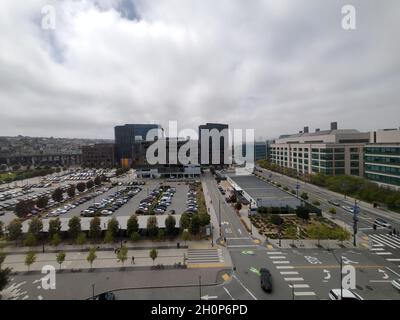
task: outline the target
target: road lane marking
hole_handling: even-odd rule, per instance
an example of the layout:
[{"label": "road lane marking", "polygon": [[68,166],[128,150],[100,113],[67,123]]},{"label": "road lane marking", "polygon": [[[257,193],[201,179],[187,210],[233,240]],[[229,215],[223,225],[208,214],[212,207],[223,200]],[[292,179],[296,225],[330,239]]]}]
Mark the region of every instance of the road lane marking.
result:
[{"label": "road lane marking", "polygon": [[226,237],[227,240],[251,240],[251,238],[247,237]]},{"label": "road lane marking", "polygon": [[291,262],[287,261],[272,261],[273,264],[288,264]]},{"label": "road lane marking", "polygon": [[267,252],[267,255],[273,255],[278,254],[276,255],[281,255],[284,253],[277,251],[273,251],[275,252]]},{"label": "road lane marking", "polygon": [[399,262],[400,260],[400,259],[396,258],[388,258],[385,260],[392,262]]},{"label": "road lane marking", "polygon": [[393,249],[400,248],[400,246],[398,246],[389,242],[385,239],[381,239],[378,235],[370,235],[371,238],[375,241],[379,243],[384,244],[389,247]]},{"label": "road lane marking", "polygon": [[307,284],[289,284],[289,286],[290,288],[299,289],[309,288],[309,285]]},{"label": "road lane marking", "polygon": [[254,300],[258,300],[251,292],[248,288],[244,286],[242,282],[238,279],[236,275],[233,275],[233,276],[238,282],[247,292]]},{"label": "road lane marking", "polygon": [[284,256],[271,256],[270,259],[286,259],[286,257]]},{"label": "road lane marking", "polygon": [[283,275],[297,275],[300,274],[296,271],[281,271],[280,274]]},{"label": "road lane marking", "polygon": [[304,281],[304,278],[300,277],[291,277],[287,278],[284,278],[284,280],[289,282],[290,281]]},{"label": "road lane marking", "polygon": [[232,300],[235,300],[228,290],[227,288],[223,287],[223,288],[228,295]]},{"label": "road lane marking", "polygon": [[294,267],[292,266],[276,266],[277,269],[294,269]]},{"label": "road lane marking", "polygon": [[369,282],[374,283],[383,283],[392,282],[392,280],[369,280]]},{"label": "road lane marking", "polygon": [[392,255],[392,253],[390,252],[376,252],[377,255]]},{"label": "road lane marking", "polygon": [[400,274],[392,270],[391,268],[387,267],[385,268],[388,269],[390,271],[394,274],[395,274],[400,277]]},{"label": "road lane marking", "polygon": [[294,295],[297,296],[314,296],[317,295],[313,292],[294,292]]},{"label": "road lane marking", "polygon": [[251,247],[259,247],[256,245],[252,245],[248,244],[250,245],[227,245],[228,248],[236,248]]},{"label": "road lane marking", "polygon": [[372,251],[382,251],[385,249],[381,247],[377,248],[373,248],[369,249]]}]

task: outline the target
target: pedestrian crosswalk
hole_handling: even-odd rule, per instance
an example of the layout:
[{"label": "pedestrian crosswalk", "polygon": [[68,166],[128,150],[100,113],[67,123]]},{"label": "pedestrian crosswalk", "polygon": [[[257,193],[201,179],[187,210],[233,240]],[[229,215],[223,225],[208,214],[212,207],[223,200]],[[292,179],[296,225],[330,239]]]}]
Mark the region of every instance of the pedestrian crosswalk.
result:
[{"label": "pedestrian crosswalk", "polygon": [[189,249],[188,252],[187,263],[190,264],[211,263],[220,263],[224,262],[224,260],[223,253],[221,249],[215,249]]},{"label": "pedestrian crosswalk", "polygon": [[387,261],[396,263],[400,262],[400,258],[395,257],[397,251],[400,256],[400,251],[395,250],[400,249],[400,237],[396,235],[384,234],[369,234],[370,242],[370,251],[379,256],[386,259]]},{"label": "pedestrian crosswalk", "polygon": [[295,270],[294,266],[290,265],[290,261],[287,259],[285,254],[279,251],[268,251],[267,256],[271,261],[285,281],[287,282],[289,287],[293,292],[293,296],[298,297],[312,297],[316,296],[316,292],[310,291],[310,286],[304,282],[304,278],[300,275],[298,271]]}]

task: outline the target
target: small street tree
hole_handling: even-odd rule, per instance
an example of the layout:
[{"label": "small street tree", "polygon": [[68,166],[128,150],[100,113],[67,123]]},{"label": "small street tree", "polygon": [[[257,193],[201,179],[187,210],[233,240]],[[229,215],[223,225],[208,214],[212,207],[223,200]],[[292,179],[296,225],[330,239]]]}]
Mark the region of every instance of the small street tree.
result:
[{"label": "small street tree", "polygon": [[62,264],[65,260],[66,254],[63,252],[59,252],[56,257],[56,260],[60,267],[60,271],[61,270],[61,266]]},{"label": "small street tree", "polygon": [[125,261],[127,260],[128,256],[128,250],[126,246],[122,246],[117,252],[117,256],[118,262],[120,262],[122,263],[122,267],[124,267]]},{"label": "small street tree", "polygon": [[139,230],[139,228],[138,219],[136,215],[133,215],[128,219],[127,224],[127,236],[131,238],[133,233],[138,232]]},{"label": "small street tree", "polygon": [[176,230],[176,219],[172,215],[168,215],[168,216],[165,221],[165,226],[167,235],[171,236],[174,235],[174,234]]},{"label": "small street tree", "polygon": [[309,199],[308,194],[309,193],[303,192],[300,197],[304,200],[308,200]]},{"label": "small street tree", "polygon": [[86,234],[84,232],[80,232],[77,237],[76,240],[76,244],[79,245],[83,245],[85,244],[87,240],[86,238]]},{"label": "small street tree", "polygon": [[40,232],[41,232],[43,228],[43,224],[41,220],[37,217],[33,217],[30,221],[29,223],[29,227],[28,232],[33,234],[36,238],[39,238]]},{"label": "small street tree", "polygon": [[191,215],[190,214],[185,212],[185,213],[182,214],[180,220],[180,226],[182,230],[187,229],[190,227],[191,217]]},{"label": "small street tree", "polygon": [[8,239],[12,241],[16,241],[21,238],[22,234],[22,224],[20,220],[18,219],[13,219],[7,227],[8,237]]},{"label": "small street tree", "polygon": [[158,251],[154,248],[150,251],[149,255],[153,262],[153,266],[154,264],[154,263],[158,255]]},{"label": "small street tree", "polygon": [[186,244],[186,243],[190,238],[190,234],[188,230],[186,228],[182,233],[182,240],[185,241],[185,246]]},{"label": "small street tree", "polygon": [[93,179],[92,181],[91,179],[87,181],[86,184],[87,189],[90,189],[94,187],[94,184]]},{"label": "small street tree", "polygon": [[133,232],[130,237],[131,241],[135,242],[139,240],[140,240],[140,234],[137,232]]},{"label": "small street tree", "polygon": [[31,251],[27,253],[25,259],[25,265],[26,265],[28,269],[28,273],[30,270],[30,266],[34,263],[36,262],[36,253],[32,251]]},{"label": "small street tree", "polygon": [[92,269],[93,263],[96,259],[97,257],[96,253],[96,249],[93,247],[91,247],[89,251],[89,253],[87,257],[87,261],[88,261],[90,265],[90,269]]},{"label": "small street tree", "polygon": [[22,218],[26,216],[28,214],[33,210],[35,206],[35,202],[31,200],[20,200],[16,205],[14,211],[17,216],[17,217]]},{"label": "small street tree", "polygon": [[118,220],[114,217],[113,218],[109,220],[107,226],[107,230],[110,231],[113,237],[117,237],[118,236],[119,228],[119,224]]},{"label": "small street tree", "polygon": [[67,195],[71,198],[73,198],[75,195],[76,187],[73,183],[72,186],[71,184],[67,190]]},{"label": "small street tree", "polygon": [[149,237],[153,238],[157,236],[158,232],[158,225],[157,220],[155,216],[152,216],[148,218],[147,223],[147,232]]},{"label": "small street tree", "polygon": [[114,238],[111,231],[107,230],[104,237],[104,242],[107,243],[112,243],[114,240]]},{"label": "small street tree", "polygon": [[86,184],[84,182],[80,182],[76,185],[76,189],[80,192],[84,192],[86,188]]},{"label": "small street tree", "polygon": [[46,195],[39,197],[36,202],[36,206],[41,209],[45,208],[47,205],[49,200],[48,196],[44,196]]},{"label": "small street tree", "polygon": [[55,219],[51,219],[49,222],[49,226],[48,233],[49,239],[53,239],[54,235],[56,234],[60,235],[59,234],[61,230],[61,222],[59,218],[58,217]]},{"label": "small street tree", "polygon": [[33,233],[32,232],[28,232],[26,235],[26,236],[23,243],[25,247],[26,246],[31,247],[36,246],[37,240],[37,239]]},{"label": "small street tree", "polygon": [[76,239],[78,235],[81,231],[81,221],[79,217],[75,216],[71,218],[68,223],[69,229],[69,234],[72,239]]},{"label": "small street tree", "polygon": [[89,237],[95,240],[96,240],[100,237],[101,233],[101,219],[98,217],[94,217],[90,222],[90,224]]},{"label": "small street tree", "polygon": [[51,245],[55,247],[56,247],[61,243],[61,239],[59,234],[57,233],[55,233],[52,238],[51,241]]},{"label": "small street tree", "polygon": [[61,188],[58,188],[54,190],[52,194],[52,199],[56,202],[61,202],[63,199],[63,192]]},{"label": "small street tree", "polygon": [[192,217],[189,229],[191,234],[195,235],[199,233],[200,231],[200,221],[199,214],[194,214]]}]

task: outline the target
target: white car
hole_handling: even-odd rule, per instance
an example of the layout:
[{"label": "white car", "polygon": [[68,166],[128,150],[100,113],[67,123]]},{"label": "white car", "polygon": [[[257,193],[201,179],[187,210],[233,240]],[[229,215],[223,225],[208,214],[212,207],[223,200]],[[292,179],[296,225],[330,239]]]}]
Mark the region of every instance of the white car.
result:
[{"label": "white car", "polygon": [[351,206],[343,205],[342,208],[343,209],[348,212],[353,213],[354,213],[354,208]]},{"label": "white car", "polygon": [[398,279],[396,279],[391,282],[393,287],[400,291],[400,278]]},{"label": "white car", "polygon": [[[330,300],[364,300],[361,296],[347,289],[331,289],[329,293],[329,296]],[[343,292],[343,298],[341,294],[341,293]]]},{"label": "white car", "polygon": [[105,216],[109,216],[113,214],[113,212],[109,210],[102,210],[101,213],[101,215]]}]

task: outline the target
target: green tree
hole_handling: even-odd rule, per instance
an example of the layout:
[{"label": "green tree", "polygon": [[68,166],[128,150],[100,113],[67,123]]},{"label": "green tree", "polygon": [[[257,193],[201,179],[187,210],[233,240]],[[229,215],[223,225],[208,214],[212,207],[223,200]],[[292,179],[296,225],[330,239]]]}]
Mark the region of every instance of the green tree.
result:
[{"label": "green tree", "polygon": [[283,224],[283,220],[282,217],[277,214],[271,214],[270,219],[272,224],[276,225],[278,226]]},{"label": "green tree", "polygon": [[185,212],[185,213],[182,214],[180,220],[180,226],[182,230],[187,229],[190,227],[191,220],[191,216],[190,214]]},{"label": "green tree", "polygon": [[176,219],[172,215],[168,215],[168,216],[165,221],[165,224],[166,232],[169,236],[174,235],[174,234],[176,230]]},{"label": "green tree", "polygon": [[81,193],[85,191],[86,187],[86,184],[84,182],[80,182],[76,185],[76,189],[80,192],[81,192]]},{"label": "green tree", "polygon": [[98,217],[94,217],[90,222],[90,224],[89,237],[93,239],[99,239],[101,234],[101,219]]},{"label": "green tree", "polygon": [[32,251],[31,251],[27,253],[25,259],[25,265],[26,265],[28,269],[28,273],[30,270],[30,266],[34,263],[36,262],[36,253]]},{"label": "green tree", "polygon": [[93,263],[96,259],[97,257],[96,253],[96,249],[93,247],[91,247],[89,251],[89,253],[87,257],[87,261],[88,261],[90,265],[90,269],[92,269]]},{"label": "green tree", "polygon": [[54,190],[52,194],[52,199],[56,202],[61,202],[63,199],[63,192],[61,188],[58,188]]},{"label": "green tree", "polygon": [[8,237],[8,239],[12,241],[16,241],[21,238],[22,234],[22,224],[20,220],[19,219],[15,219],[11,221],[7,227]]},{"label": "green tree", "polygon": [[134,242],[138,241],[139,239],[140,241],[140,234],[137,232],[133,232],[131,235],[130,239]]},{"label": "green tree", "polygon": [[68,232],[69,234],[72,239],[76,239],[78,235],[81,231],[81,221],[79,217],[75,216],[71,218],[68,223],[69,228]]},{"label": "green tree", "polygon": [[67,190],[67,195],[71,198],[73,198],[75,196],[76,186],[73,184],[71,184]]},{"label": "green tree", "polygon": [[308,200],[309,196],[308,198],[308,193],[304,192],[303,192],[300,197],[304,200]]},{"label": "green tree", "polygon": [[21,200],[16,204],[14,212],[17,216],[17,217],[21,218],[26,216],[28,214],[34,209],[35,203],[34,201],[30,200]]},{"label": "green tree", "polygon": [[47,205],[49,200],[48,196],[44,196],[46,195],[39,197],[36,202],[36,206],[41,209],[45,208]]},{"label": "green tree", "polygon": [[235,210],[240,211],[242,208],[242,204],[239,202],[238,201],[235,205]]},{"label": "green tree", "polygon": [[297,217],[298,217],[304,220],[309,220],[310,218],[308,209],[303,206],[300,206],[296,208],[296,213]]},{"label": "green tree", "polygon": [[118,235],[119,229],[119,224],[118,220],[114,217],[113,218],[109,220],[107,226],[107,230],[111,232],[112,236],[115,237]]},{"label": "green tree", "polygon": [[199,214],[194,214],[192,217],[189,229],[191,234],[195,235],[199,233],[200,231],[200,221]]},{"label": "green tree", "polygon": [[106,243],[111,243],[115,240],[114,239],[113,235],[111,231],[107,230],[105,234],[104,241]]},{"label": "green tree", "polygon": [[128,219],[127,224],[127,234],[131,239],[131,237],[133,233],[137,233],[139,230],[139,228],[138,219],[136,215],[133,215]]},{"label": "green tree", "polygon": [[4,235],[4,225],[3,221],[0,221],[0,240]]},{"label": "green tree", "polygon": [[200,225],[201,226],[203,227],[210,224],[210,219],[211,219],[209,214],[207,213],[199,213]]},{"label": "green tree", "polygon": [[9,268],[1,269],[0,267],[0,292],[5,288],[6,288],[10,281],[10,279],[11,269]]},{"label": "green tree", "polygon": [[128,250],[126,246],[122,246],[117,252],[117,257],[118,261],[122,263],[122,267],[124,267],[124,264],[128,257]]},{"label": "green tree", "polygon": [[150,251],[149,255],[153,262],[153,266],[154,264],[154,263],[158,255],[158,251],[154,248]]},{"label": "green tree", "polygon": [[65,261],[66,255],[64,252],[59,252],[56,257],[56,260],[60,267],[60,271],[61,270],[61,266],[64,261]]},{"label": "green tree", "polygon": [[147,223],[147,233],[149,237],[153,238],[157,236],[158,232],[158,225],[157,220],[155,216],[152,216],[148,218]]},{"label": "green tree", "polygon": [[329,213],[330,213],[334,215],[337,213],[336,208],[333,207],[329,209]]},{"label": "green tree", "polygon": [[85,244],[87,239],[86,238],[86,234],[84,232],[80,232],[77,237],[76,240],[76,244],[79,245],[83,245]]},{"label": "green tree", "polygon": [[160,241],[164,240],[165,236],[165,231],[163,229],[159,229],[157,235],[157,240]]},{"label": "green tree", "polygon": [[94,184],[97,186],[100,186],[102,182],[101,178],[99,177],[101,176],[96,176],[94,180]]},{"label": "green tree", "polygon": [[61,243],[61,239],[59,234],[58,233],[54,233],[52,238],[51,241],[51,245],[55,247],[56,247]]},{"label": "green tree", "polygon": [[59,234],[61,230],[61,222],[59,218],[55,218],[57,219],[51,219],[49,222],[49,224],[48,235],[50,239],[53,239],[55,234],[59,235]]},{"label": "green tree", "polygon": [[87,189],[90,189],[94,187],[94,184],[93,179],[92,181],[91,179],[87,181],[86,184]]},{"label": "green tree", "polygon": [[33,217],[30,221],[29,223],[29,227],[28,232],[33,234],[36,238],[39,238],[40,234],[43,228],[43,224],[41,220],[37,217]]},{"label": "green tree", "polygon": [[28,232],[24,240],[24,246],[26,246],[31,247],[36,246],[37,242],[37,240],[35,236],[32,232]]},{"label": "green tree", "polygon": [[182,233],[182,240],[185,241],[185,246],[186,244],[186,243],[190,238],[190,234],[188,230],[186,228]]}]

